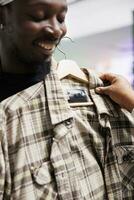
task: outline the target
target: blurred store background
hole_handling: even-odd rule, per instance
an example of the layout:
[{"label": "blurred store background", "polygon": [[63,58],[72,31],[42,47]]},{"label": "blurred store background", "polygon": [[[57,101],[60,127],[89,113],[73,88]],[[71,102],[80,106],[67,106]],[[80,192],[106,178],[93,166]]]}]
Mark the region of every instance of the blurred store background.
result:
[{"label": "blurred store background", "polygon": [[133,85],[134,79],[134,51],[133,53],[134,48],[133,44],[134,38],[134,0],[68,0],[69,8],[66,23],[68,28],[67,37],[62,42],[59,46],[59,50],[57,49],[55,53],[55,56],[57,60],[65,59],[65,54],[67,59],[72,59],[76,61],[81,66],[91,67],[99,71],[105,71],[117,73],[124,75]]}]

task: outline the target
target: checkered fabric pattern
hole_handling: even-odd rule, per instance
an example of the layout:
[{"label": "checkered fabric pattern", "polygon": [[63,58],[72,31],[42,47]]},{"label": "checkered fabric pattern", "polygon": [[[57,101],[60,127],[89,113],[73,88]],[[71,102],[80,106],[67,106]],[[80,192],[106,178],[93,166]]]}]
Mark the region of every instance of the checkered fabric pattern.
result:
[{"label": "checkered fabric pattern", "polygon": [[[134,119],[130,113],[125,110],[122,110],[107,97],[96,94],[94,88],[102,82],[91,72],[87,71],[89,78],[89,87],[72,79],[64,79],[62,82],[58,79],[56,71],[52,68],[50,74],[47,75],[43,81],[3,101],[0,105],[0,195],[0,199],[27,200],[57,200],[103,200],[107,199],[112,200],[130,200],[134,199]],[[88,106],[84,106],[70,107],[65,94],[66,88],[74,88],[86,90],[89,96],[89,100],[95,104]]]},{"label": "checkered fabric pattern", "polygon": [[134,108],[132,111],[132,115],[134,116]]}]

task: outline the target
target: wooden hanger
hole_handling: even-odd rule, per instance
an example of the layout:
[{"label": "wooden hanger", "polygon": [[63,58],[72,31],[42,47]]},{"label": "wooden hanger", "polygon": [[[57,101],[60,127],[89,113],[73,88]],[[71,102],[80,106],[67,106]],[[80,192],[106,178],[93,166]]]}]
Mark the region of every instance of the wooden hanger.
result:
[{"label": "wooden hanger", "polygon": [[81,82],[89,84],[89,81],[85,74],[80,68],[75,61],[71,60],[61,60],[58,65],[57,71],[58,73],[59,78],[62,79],[68,76],[69,78],[69,76],[79,81],[80,82]]},{"label": "wooden hanger", "polygon": [[[58,75],[60,79],[64,79],[66,77],[71,77],[79,81],[79,82],[83,82],[84,83],[89,84],[89,81],[86,75],[85,74],[80,68],[75,61],[69,60],[62,60],[62,62],[61,60],[57,66],[57,69]],[[71,107],[82,106],[89,106],[93,105],[93,103],[89,98],[89,101],[85,102],[79,102],[73,103],[69,103]],[[74,90],[76,91],[75,88]],[[70,91],[71,93],[71,90]],[[88,100],[88,97],[87,98]]]}]

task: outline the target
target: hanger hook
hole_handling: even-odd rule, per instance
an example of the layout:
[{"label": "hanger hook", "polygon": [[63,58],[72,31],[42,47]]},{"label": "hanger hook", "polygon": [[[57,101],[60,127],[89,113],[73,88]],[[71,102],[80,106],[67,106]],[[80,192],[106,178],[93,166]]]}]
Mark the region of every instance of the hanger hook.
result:
[{"label": "hanger hook", "polygon": [[69,36],[65,36],[65,37],[62,38],[64,39],[68,39],[73,43],[75,43],[75,41],[71,38]]},{"label": "hanger hook", "polygon": [[58,51],[64,55],[64,59],[66,60],[67,58],[66,53],[64,53],[57,45],[56,49],[57,47]]}]

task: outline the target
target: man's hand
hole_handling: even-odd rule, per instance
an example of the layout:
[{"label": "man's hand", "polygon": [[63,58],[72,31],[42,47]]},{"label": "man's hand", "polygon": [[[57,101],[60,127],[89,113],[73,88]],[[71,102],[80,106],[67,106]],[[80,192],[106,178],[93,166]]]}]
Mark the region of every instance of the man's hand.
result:
[{"label": "man's hand", "polygon": [[101,74],[100,77],[104,82],[107,81],[111,84],[110,85],[105,87],[100,87],[96,88],[96,92],[100,94],[105,94],[107,95],[114,101],[122,107],[125,108],[131,112],[134,107],[134,92],[129,83],[125,78],[119,75],[114,74],[110,73],[103,73],[105,74]]}]

